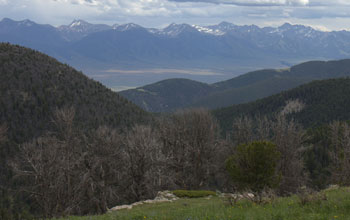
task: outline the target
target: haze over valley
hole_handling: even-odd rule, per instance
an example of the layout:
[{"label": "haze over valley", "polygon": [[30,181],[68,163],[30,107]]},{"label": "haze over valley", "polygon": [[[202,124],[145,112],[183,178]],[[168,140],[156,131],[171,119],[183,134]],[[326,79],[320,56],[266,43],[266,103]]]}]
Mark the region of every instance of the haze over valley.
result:
[{"label": "haze over valley", "polygon": [[0,23],[0,41],[23,45],[46,53],[65,63],[69,64],[114,90],[125,88],[142,86],[166,79],[173,78],[185,78],[207,83],[212,83],[226,80],[247,72],[268,68],[286,68],[305,61],[314,60],[327,60],[347,58],[350,52],[350,32],[344,31],[325,32],[301,25],[293,25],[286,23],[278,27],[259,27],[255,25],[237,25],[226,22],[222,22],[216,25],[203,26],[184,24],[172,24],[160,29],[143,27],[134,23],[109,25],[101,24],[92,24],[82,20],[75,20],[68,25],[55,26],[39,24],[29,20],[15,21],[5,17]]}]

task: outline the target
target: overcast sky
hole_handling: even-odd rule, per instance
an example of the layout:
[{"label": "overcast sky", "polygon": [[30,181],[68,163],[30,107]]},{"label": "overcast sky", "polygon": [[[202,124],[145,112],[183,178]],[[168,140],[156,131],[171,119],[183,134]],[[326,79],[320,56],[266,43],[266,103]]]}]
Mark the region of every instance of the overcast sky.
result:
[{"label": "overcast sky", "polygon": [[57,26],[63,24],[69,24],[74,19],[82,19],[92,23],[120,24],[132,22],[148,27],[163,27],[170,23],[185,23],[202,25],[218,23],[222,21],[226,21],[241,25],[246,24],[255,24],[259,26],[276,26],[288,22],[295,24],[300,24],[309,25],[322,30],[350,30],[350,0],[0,0],[0,15],[2,18],[7,17],[16,20],[30,19],[38,23],[51,24]]}]

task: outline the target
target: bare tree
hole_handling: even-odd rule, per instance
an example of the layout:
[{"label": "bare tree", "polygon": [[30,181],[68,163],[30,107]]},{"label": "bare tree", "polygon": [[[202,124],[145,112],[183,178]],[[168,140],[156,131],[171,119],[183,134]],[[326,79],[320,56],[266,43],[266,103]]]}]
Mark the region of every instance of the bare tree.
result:
[{"label": "bare tree", "polygon": [[178,187],[189,189],[197,189],[206,186],[214,168],[214,159],[218,146],[218,138],[219,136],[217,123],[208,111],[201,109],[197,109],[195,110],[188,110],[177,112],[170,119],[162,120],[160,127],[160,136],[163,147],[163,152],[168,159],[167,168],[173,175],[174,184]]},{"label": "bare tree", "polygon": [[344,185],[350,185],[350,127],[348,123],[344,122],[335,121],[329,125],[330,127],[331,135],[330,139],[331,139],[332,146],[330,154],[332,160],[332,164],[331,168],[332,174],[331,178],[333,183]]},{"label": "bare tree", "polygon": [[271,141],[272,141],[276,144],[278,149],[281,154],[280,163],[279,161],[278,169],[282,176],[280,184],[279,191],[282,194],[287,194],[293,192],[295,192],[302,186],[306,183],[306,177],[304,173],[304,166],[303,159],[302,155],[305,150],[303,146],[305,132],[303,128],[293,120],[289,120],[283,115],[277,115],[274,123],[272,123],[272,131],[273,133]]},{"label": "bare tree", "polygon": [[80,189],[77,184],[79,176],[79,165],[82,152],[80,140],[73,131],[74,110],[66,108],[61,110],[56,111],[54,121],[59,131],[54,134],[49,134],[22,145],[21,150],[16,159],[10,163],[15,173],[15,178],[24,178],[26,185],[20,189],[30,194],[41,208],[45,217],[72,214],[79,206],[78,196]]},{"label": "bare tree", "polygon": [[166,184],[166,179],[167,175],[164,169],[165,158],[161,151],[161,146],[159,140],[159,133],[148,126],[136,125],[132,130],[127,133],[124,144],[125,166],[127,171],[128,187],[133,200],[139,200],[147,198],[154,197],[158,189],[161,189],[164,184]]},{"label": "bare tree", "polygon": [[49,133],[43,136],[21,146],[21,150],[16,159],[10,162],[16,177],[23,179],[24,185],[20,190],[29,194],[36,202],[41,209],[45,218],[56,216],[79,214],[102,213],[107,211],[108,202],[112,201],[115,202],[111,197],[117,197],[114,188],[118,184],[120,162],[121,152],[120,138],[114,130],[104,127],[97,130],[90,135],[91,141],[83,134],[77,131],[74,127],[74,109],[70,108],[65,108],[55,112],[54,122],[57,127],[57,132]]},{"label": "bare tree", "polygon": [[287,115],[292,113],[296,113],[299,112],[305,108],[305,103],[298,99],[293,99],[295,100],[289,100],[287,101],[285,106],[280,113],[282,115]]},{"label": "bare tree", "polygon": [[254,141],[259,141],[263,140],[270,141],[276,144],[278,150],[281,154],[281,158],[278,165],[278,170],[281,175],[281,180],[279,190],[282,195],[291,192],[295,192],[299,187],[305,183],[303,171],[302,153],[303,151],[303,138],[305,133],[301,126],[296,123],[292,120],[287,120],[286,115],[284,114],[277,114],[274,118],[270,119],[258,116],[251,118],[245,117],[236,119],[233,124],[233,134],[231,134],[233,146],[237,146],[240,144],[245,144]]},{"label": "bare tree", "polygon": [[245,116],[241,116],[243,117],[239,117],[234,120],[232,127],[233,133],[232,131],[231,140],[233,141],[234,145],[246,144],[252,142],[256,137],[255,138],[254,125],[254,121],[252,118]]},{"label": "bare tree", "polygon": [[6,137],[7,127],[4,125],[0,125],[0,144],[5,141]]},{"label": "bare tree", "polygon": [[116,204],[124,200],[125,188],[125,182],[123,174],[125,171],[125,160],[123,159],[122,138],[118,131],[105,126],[102,126],[95,131],[90,135],[90,139],[85,146],[84,153],[82,159],[82,169],[83,177],[80,186],[83,189],[80,196],[84,201],[84,208],[83,213],[87,213],[92,211],[95,213],[102,213],[106,212],[108,207]]}]

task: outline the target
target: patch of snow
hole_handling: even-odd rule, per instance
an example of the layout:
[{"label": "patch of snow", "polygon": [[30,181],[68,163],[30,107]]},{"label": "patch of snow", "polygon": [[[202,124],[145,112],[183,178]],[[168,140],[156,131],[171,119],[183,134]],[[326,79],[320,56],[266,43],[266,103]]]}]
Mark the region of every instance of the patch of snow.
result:
[{"label": "patch of snow", "polygon": [[81,21],[76,21],[78,22],[74,22],[69,26],[72,28],[76,26],[80,26],[81,25]]},{"label": "patch of snow", "polygon": [[120,31],[125,31],[136,28],[140,28],[141,26],[138,25],[133,23],[129,23],[127,24],[121,25],[113,27],[113,29]]},{"label": "patch of snow", "polygon": [[35,24],[35,23],[27,19],[25,20],[24,20],[18,23],[19,25],[23,25],[29,27]]},{"label": "patch of snow", "polygon": [[214,29],[210,28],[197,25],[192,25],[192,27],[196,28],[199,32],[215,35],[220,36],[218,35],[223,35],[226,33],[218,29]]}]

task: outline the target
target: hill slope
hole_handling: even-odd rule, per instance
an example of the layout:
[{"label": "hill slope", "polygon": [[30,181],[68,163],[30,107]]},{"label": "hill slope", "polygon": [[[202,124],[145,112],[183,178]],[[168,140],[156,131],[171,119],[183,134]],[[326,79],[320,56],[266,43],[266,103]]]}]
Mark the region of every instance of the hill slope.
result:
[{"label": "hill slope", "polygon": [[17,143],[20,143],[39,135],[51,128],[52,114],[56,109],[68,106],[73,106],[76,110],[76,119],[79,125],[85,128],[96,127],[100,125],[107,125],[115,127],[129,126],[136,122],[141,122],[148,119],[148,114],[116,93],[105,87],[99,83],[88,78],[80,72],[77,71],[67,65],[61,63],[50,57],[30,49],[25,48],[8,44],[0,44],[0,123],[6,123],[8,127],[8,134],[11,140]]},{"label": "hill slope", "polygon": [[158,112],[171,111],[178,108],[182,108],[186,107],[190,105],[198,99],[204,96],[209,94],[213,89],[210,85],[186,79],[170,79],[162,81],[136,89],[120,92],[121,95],[127,98],[132,101],[139,106],[148,111],[153,112]]},{"label": "hill slope", "polygon": [[300,112],[291,114],[298,121],[307,127],[315,126],[335,120],[350,120],[350,78],[340,78],[338,79],[332,79],[316,81],[298,87],[291,90],[282,92],[278,94],[269,97],[245,104],[235,105],[220,109],[214,110],[213,113],[216,117],[221,125],[223,130],[227,131],[231,130],[232,124],[234,119],[243,115],[253,116],[258,114],[263,115],[270,115],[282,111],[288,101],[294,100],[298,100],[305,104],[305,106]]},{"label": "hill slope", "polygon": [[[229,80],[209,85],[192,81],[188,81],[182,84],[180,88],[176,89],[179,83],[178,79],[163,81],[136,89],[123,91],[119,93],[144,109],[155,112],[165,112],[174,110],[185,107],[204,107],[212,109],[228,106],[234,104],[244,103],[275,94],[279,92],[293,88],[305,83],[315,80],[350,76],[350,60],[340,60],[338,61],[313,61],[300,64],[287,69],[279,70],[270,69],[251,72],[234,78]],[[200,84],[202,89],[197,89]]]}]

